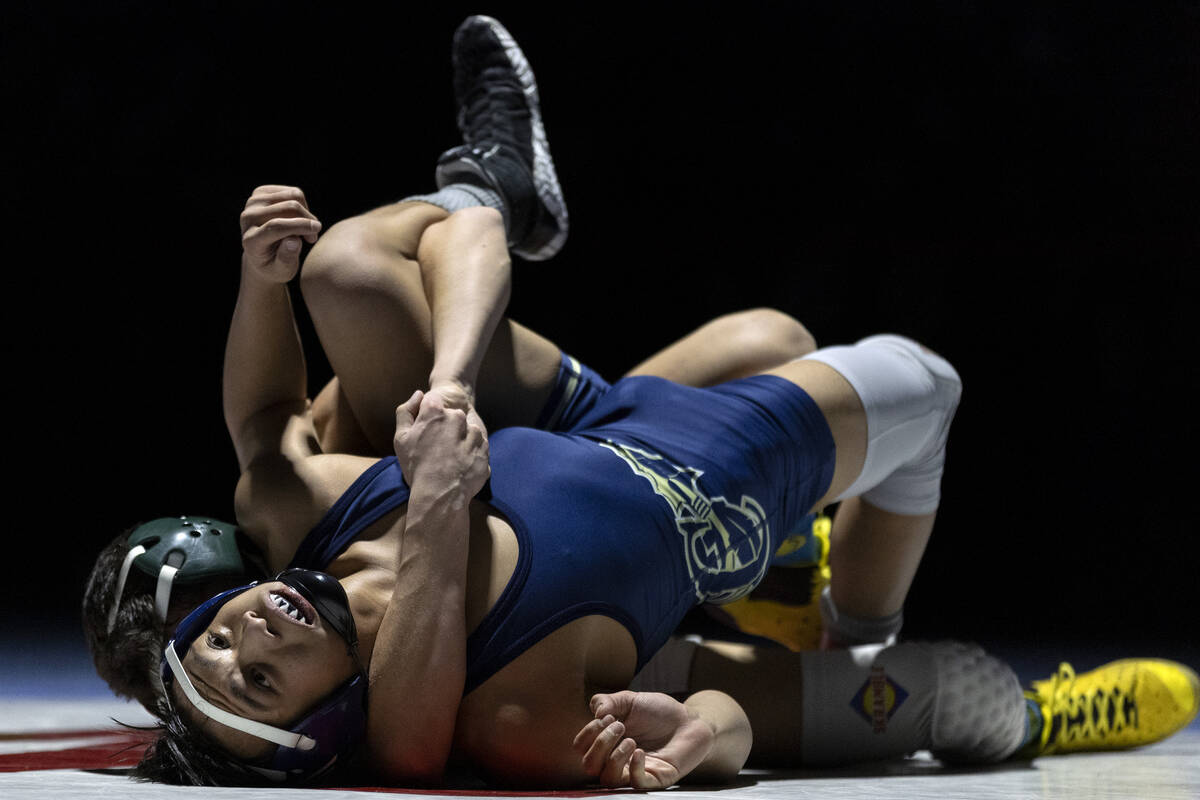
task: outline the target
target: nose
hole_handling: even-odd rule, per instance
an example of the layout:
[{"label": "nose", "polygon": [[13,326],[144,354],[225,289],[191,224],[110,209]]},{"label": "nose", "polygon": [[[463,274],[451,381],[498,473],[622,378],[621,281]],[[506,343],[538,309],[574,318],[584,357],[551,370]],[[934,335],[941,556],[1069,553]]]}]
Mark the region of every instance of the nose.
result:
[{"label": "nose", "polygon": [[273,629],[269,625],[266,619],[252,610],[248,610],[242,615],[241,648],[249,657],[259,653],[265,654],[277,651],[284,643],[283,638]]}]

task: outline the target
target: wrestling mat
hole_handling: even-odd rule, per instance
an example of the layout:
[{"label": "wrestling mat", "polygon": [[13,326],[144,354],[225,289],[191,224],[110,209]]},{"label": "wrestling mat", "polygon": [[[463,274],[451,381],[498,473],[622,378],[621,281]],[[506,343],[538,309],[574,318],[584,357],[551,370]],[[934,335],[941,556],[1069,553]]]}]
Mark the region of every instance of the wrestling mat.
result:
[{"label": "wrestling mat", "polygon": [[[92,671],[81,643],[68,639],[57,644],[7,648],[0,669],[0,798],[7,800],[69,800],[100,797],[237,799],[269,796],[270,800],[346,798],[360,800],[367,792],[410,797],[587,797],[627,793],[592,790],[549,792],[510,792],[479,790],[426,791],[401,788],[361,787],[350,789],[244,789],[171,787],[131,782],[123,773],[139,758],[146,735],[116,724],[148,725],[152,718],[137,705],[114,700]],[[947,769],[924,753],[900,762],[836,770],[776,772],[745,771],[736,785],[711,789],[691,786],[669,790],[673,796],[712,800],[774,800],[784,798],[969,798],[1141,798],[1145,800],[1194,800],[1200,796],[1200,718],[1187,729],[1159,745],[1122,753],[1073,755],[978,769]],[[1011,654],[1006,654],[1024,680],[1028,672]],[[1099,661],[1076,657],[1076,665],[1086,669]],[[1037,678],[1043,667],[1029,673]]]}]

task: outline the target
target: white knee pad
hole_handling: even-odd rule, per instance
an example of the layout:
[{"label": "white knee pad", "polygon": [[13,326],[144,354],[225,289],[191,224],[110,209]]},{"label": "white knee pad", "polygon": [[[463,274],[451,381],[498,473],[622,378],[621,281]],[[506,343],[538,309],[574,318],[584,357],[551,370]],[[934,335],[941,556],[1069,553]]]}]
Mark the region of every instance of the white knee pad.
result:
[{"label": "white knee pad", "polygon": [[932,513],[938,507],[948,431],[961,395],[962,381],[949,362],[907,338],[894,335],[882,335],[865,338],[854,345],[823,348],[803,358],[827,364],[844,377],[857,392],[866,412],[868,439],[865,461],[860,475],[838,500],[859,495],[880,509],[894,513],[916,515]]},{"label": "white knee pad", "polygon": [[842,651],[805,652],[801,655],[803,690],[801,757],[805,765],[838,764],[898,757],[926,748],[945,761],[991,763],[1004,759],[1020,747],[1026,737],[1026,704],[1017,678],[1011,669],[976,646],[952,642],[908,642],[889,647],[865,646]]}]

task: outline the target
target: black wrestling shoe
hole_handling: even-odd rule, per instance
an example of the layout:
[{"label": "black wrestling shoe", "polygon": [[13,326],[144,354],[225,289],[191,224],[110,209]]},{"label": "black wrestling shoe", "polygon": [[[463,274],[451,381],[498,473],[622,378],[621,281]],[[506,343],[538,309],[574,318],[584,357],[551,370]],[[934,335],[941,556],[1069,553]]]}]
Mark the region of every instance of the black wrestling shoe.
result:
[{"label": "black wrestling shoe", "polygon": [[509,244],[513,252],[529,260],[545,260],[559,252],[568,235],[568,217],[541,119],[538,93],[534,74],[517,43],[499,22],[487,16],[471,16],[460,25],[453,39],[452,59],[459,128],[465,143],[446,152],[439,159],[435,175],[438,188],[458,182],[480,185],[500,193],[507,207]]}]

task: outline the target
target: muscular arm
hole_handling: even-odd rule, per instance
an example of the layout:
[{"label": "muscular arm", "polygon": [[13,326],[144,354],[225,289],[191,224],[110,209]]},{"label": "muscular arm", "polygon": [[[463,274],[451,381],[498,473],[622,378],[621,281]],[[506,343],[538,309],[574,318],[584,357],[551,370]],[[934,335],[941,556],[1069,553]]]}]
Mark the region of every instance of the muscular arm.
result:
[{"label": "muscular arm", "polygon": [[468,423],[465,410],[445,407],[441,396],[416,394],[397,411],[396,452],[412,487],[395,588],[381,623],[371,661],[368,741],[373,765],[389,780],[434,781],[441,777],[452,744],[455,720],[465,680],[465,602],[469,501],[488,477],[487,446],[482,430]]},{"label": "muscular arm", "polygon": [[423,481],[413,484],[396,584],[376,640],[370,671],[369,739],[372,764],[391,780],[435,781],[440,777],[451,747],[455,717],[465,681],[465,619],[464,602],[468,525],[465,501],[456,508],[449,502],[437,502],[446,496]]},{"label": "muscular arm", "polygon": [[306,400],[306,377],[305,362],[286,285],[264,281],[243,266],[241,284],[226,347],[223,375],[223,404],[226,423],[242,468],[246,468],[262,444],[248,423],[259,412],[272,407],[291,410],[302,407]]},{"label": "muscular arm", "polygon": [[306,366],[286,284],[298,271],[301,239],[314,241],[321,225],[309,211],[299,189],[275,186],[257,188],[248,201],[241,218],[244,248],[239,293],[227,340],[222,386],[224,417],[243,471],[263,448],[278,451],[278,431],[261,430],[251,422],[262,412],[272,408],[281,412],[279,419],[303,410],[306,399]]}]

